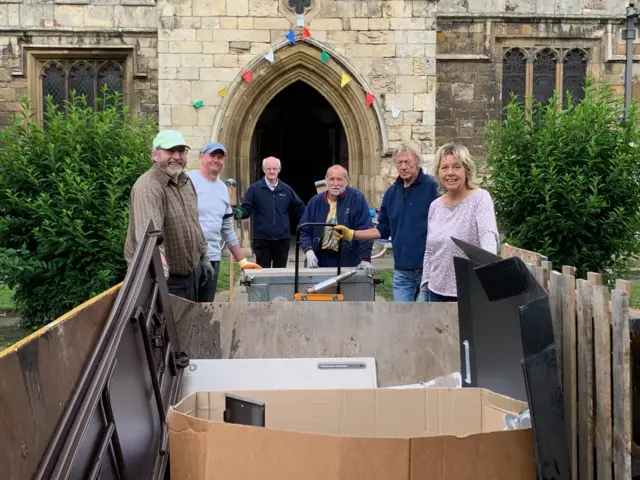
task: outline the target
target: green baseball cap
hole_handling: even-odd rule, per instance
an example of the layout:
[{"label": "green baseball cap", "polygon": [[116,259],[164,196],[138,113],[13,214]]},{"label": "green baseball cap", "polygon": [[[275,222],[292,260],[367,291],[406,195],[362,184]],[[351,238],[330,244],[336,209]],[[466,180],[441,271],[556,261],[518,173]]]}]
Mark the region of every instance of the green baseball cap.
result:
[{"label": "green baseball cap", "polygon": [[163,130],[158,133],[153,142],[153,148],[156,149],[157,148],[170,149],[177,146],[185,146],[188,148],[190,148],[186,143],[185,139],[180,132],[173,130]]}]

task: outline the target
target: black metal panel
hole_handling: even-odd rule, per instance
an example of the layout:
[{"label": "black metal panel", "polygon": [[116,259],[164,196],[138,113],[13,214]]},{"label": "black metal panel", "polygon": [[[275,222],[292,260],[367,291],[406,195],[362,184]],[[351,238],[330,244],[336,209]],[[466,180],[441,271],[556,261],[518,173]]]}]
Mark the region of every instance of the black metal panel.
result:
[{"label": "black metal panel", "polygon": [[[454,257],[458,297],[461,362],[463,373],[463,386],[485,388],[523,401],[527,398],[521,363],[523,356],[520,320],[520,306],[547,294],[519,258],[502,259],[496,255],[457,239],[451,238],[468,258]],[[465,382],[468,369],[472,380]]]},{"label": "black metal panel", "polygon": [[179,399],[183,370],[188,364],[188,358],[180,349],[158,248],[160,234],[151,224],[144,239],[139,245],[97,347],[79,382],[77,393],[69,403],[35,479],[160,479],[164,476],[168,460],[168,429],[165,419],[168,407]]},{"label": "black metal panel", "polygon": [[526,384],[534,438],[534,444],[539,480],[569,480],[571,476],[564,417],[564,404],[562,391],[557,373],[557,355],[555,343],[540,352],[526,358],[522,362],[523,371]]}]

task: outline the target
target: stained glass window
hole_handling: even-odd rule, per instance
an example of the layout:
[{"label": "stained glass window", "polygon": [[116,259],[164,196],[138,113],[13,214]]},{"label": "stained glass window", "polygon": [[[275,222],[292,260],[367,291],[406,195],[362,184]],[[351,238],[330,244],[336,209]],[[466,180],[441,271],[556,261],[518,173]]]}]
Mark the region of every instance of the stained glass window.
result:
[{"label": "stained glass window", "polygon": [[548,103],[550,98],[556,88],[556,75],[557,55],[551,50],[547,49],[541,51],[535,56],[533,64],[533,96],[535,100],[544,104]]},{"label": "stained glass window", "polygon": [[43,111],[47,108],[44,99],[50,94],[54,103],[59,106],[63,106],[66,95],[66,83],[65,72],[62,66],[54,61],[44,66],[42,76],[43,106]]},{"label": "stained glass window", "polygon": [[580,102],[584,97],[585,80],[587,69],[587,57],[584,51],[575,49],[568,52],[565,56],[563,63],[563,80],[562,91],[564,95],[563,100],[565,108],[568,104],[568,98],[567,91],[571,93],[572,99],[574,103]]},{"label": "stained glass window", "polygon": [[519,101],[524,101],[526,93],[526,56],[521,50],[513,49],[506,52],[503,59],[503,70],[502,99],[503,107],[507,106],[511,99],[511,94],[516,95]]},{"label": "stained glass window", "polygon": [[96,108],[97,104],[96,100],[100,95],[102,87],[106,85],[110,91],[124,93],[124,62],[120,60],[69,60],[40,62],[41,70],[43,102],[47,95],[51,95],[57,105],[63,106],[65,101],[70,100],[70,91],[75,91],[78,96],[86,96],[88,104]]}]

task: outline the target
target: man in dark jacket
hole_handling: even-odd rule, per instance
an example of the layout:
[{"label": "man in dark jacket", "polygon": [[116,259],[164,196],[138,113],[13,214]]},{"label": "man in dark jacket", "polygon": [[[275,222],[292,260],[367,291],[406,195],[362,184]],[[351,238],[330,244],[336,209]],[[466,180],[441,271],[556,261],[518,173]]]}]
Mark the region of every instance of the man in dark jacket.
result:
[{"label": "man in dark jacket", "polygon": [[[326,177],[327,190],[314,196],[309,202],[300,224],[308,222],[342,224],[354,229],[366,229],[372,227],[371,215],[364,195],[359,191],[348,186],[348,171],[340,165],[334,165],[327,170]],[[306,256],[306,264],[308,268],[325,267],[338,267],[338,241],[335,237],[331,227],[313,227],[309,226],[301,228],[300,235],[300,245]],[[368,275],[372,275],[376,272],[370,262],[373,241],[364,241],[345,242],[342,247],[342,267],[357,267],[364,270]]]},{"label": "man in dark jacket", "polygon": [[257,264],[264,268],[286,268],[291,235],[290,228],[290,213],[294,215],[296,221],[301,218],[305,210],[305,205],[291,187],[278,179],[281,168],[280,160],[274,157],[268,157],[263,160],[262,167],[265,176],[259,181],[251,185],[245,194],[242,205],[234,209],[234,215],[236,219],[244,219],[254,214],[254,220],[252,234],[252,242]]},{"label": "man in dark jacket", "polygon": [[419,293],[426,244],[429,208],[432,201],[439,197],[436,179],[423,172],[420,166],[420,154],[411,144],[403,144],[393,154],[398,173],[396,181],[386,190],[382,201],[377,228],[356,231],[348,226],[335,227],[335,236],[348,241],[354,239],[358,241],[380,238],[392,238],[394,260],[393,301],[415,301]]}]

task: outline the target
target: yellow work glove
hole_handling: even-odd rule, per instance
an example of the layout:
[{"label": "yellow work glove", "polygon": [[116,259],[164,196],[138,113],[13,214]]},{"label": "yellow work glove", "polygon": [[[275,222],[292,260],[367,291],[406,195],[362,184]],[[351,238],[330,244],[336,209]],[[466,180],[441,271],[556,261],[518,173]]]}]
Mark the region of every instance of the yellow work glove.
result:
[{"label": "yellow work glove", "polygon": [[249,261],[245,258],[244,258],[238,262],[239,267],[243,270],[246,269],[261,269],[263,268],[259,265],[254,263],[247,262]]},{"label": "yellow work glove", "polygon": [[333,234],[336,239],[342,239],[346,241],[352,241],[354,238],[355,231],[345,226],[341,225],[336,225],[338,226],[333,227]]}]

